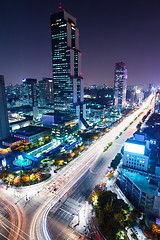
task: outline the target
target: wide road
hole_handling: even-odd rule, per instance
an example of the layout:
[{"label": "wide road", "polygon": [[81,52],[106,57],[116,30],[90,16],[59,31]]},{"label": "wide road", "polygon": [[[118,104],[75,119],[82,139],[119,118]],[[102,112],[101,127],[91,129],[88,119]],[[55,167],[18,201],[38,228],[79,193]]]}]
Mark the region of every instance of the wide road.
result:
[{"label": "wide road", "polygon": [[[67,227],[73,219],[78,213],[90,195],[92,191],[96,184],[102,183],[102,180],[108,171],[108,167],[111,161],[115,156],[121,149],[127,139],[133,135],[136,130],[136,126],[142,117],[142,116],[134,122],[120,137],[118,140],[114,141],[113,145],[106,152],[101,154],[98,160],[95,165],[90,168],[76,184],[72,189],[72,193],[56,212],[54,212],[54,208],[49,211],[48,218],[48,228],[52,239],[57,240],[63,240],[76,239],[75,236],[76,232],[75,228],[71,229],[67,228]],[[86,228],[85,224],[82,228]],[[83,233],[85,231],[82,229]],[[86,215],[87,218],[87,212]],[[93,236],[94,238],[94,233]]]},{"label": "wide road", "polygon": [[[113,157],[119,150],[124,142],[124,140],[131,136],[135,130],[135,126],[141,119],[145,115],[148,110],[148,106],[151,100],[152,96],[150,96],[147,101],[143,103],[142,107],[126,118],[118,125],[112,129],[108,133],[103,136],[97,141],[75,161],[71,165],[66,167],[59,175],[59,184],[51,182],[50,184],[51,192],[55,187],[59,187],[55,194],[51,195],[37,210],[33,218],[31,223],[30,236],[32,240],[48,239],[52,239],[48,230],[47,223],[47,216],[50,210],[63,198],[65,194],[69,192],[76,183],[80,180],[81,184],[81,179],[85,179],[86,174],[88,174],[89,169],[92,168],[102,153],[105,146],[110,142],[115,142],[115,137],[127,127],[131,121],[133,121],[136,116],[140,113],[142,113],[140,117],[135,121],[134,126],[132,124],[124,134],[122,139],[121,138],[113,144],[109,151],[106,152],[105,158],[102,158],[102,162],[99,161],[98,167],[93,170],[98,171],[98,176],[97,181],[102,177],[106,170],[103,166],[101,171],[97,170],[100,168],[104,161],[109,164]],[[93,171],[89,177],[90,178],[89,182],[94,182],[95,177],[97,173]],[[68,232],[64,226],[64,224],[59,224],[57,220],[56,223],[57,229],[61,227],[64,232]],[[82,196],[85,195],[83,186],[81,191]],[[72,232],[68,234],[74,235],[72,239],[76,238],[75,234],[77,234]],[[96,182],[88,189],[88,195],[91,188],[93,188]],[[85,184],[85,187],[89,185],[87,180]],[[104,172],[102,175],[99,175],[99,172]],[[59,232],[55,235],[57,236],[60,234]],[[107,157],[108,161],[105,160]],[[63,239],[62,237],[58,239]],[[65,239],[67,239],[65,235]]]},{"label": "wide road", "polygon": [[[69,196],[73,188],[73,186],[79,183],[84,179],[84,185],[82,188],[82,195],[84,199],[87,197],[90,191],[99,180],[97,178],[97,182],[94,182],[95,176],[102,177],[97,174],[97,168],[99,169],[102,164],[103,167],[103,161],[107,161],[103,158],[103,151],[105,146],[110,142],[115,142],[115,137],[127,127],[132,120],[140,113],[143,112],[150,102],[152,97],[148,97],[150,98],[144,103],[142,107],[132,114],[124,119],[124,120],[99,139],[86,150],[77,158],[60,171],[56,176],[48,181],[32,186],[17,189],[9,188],[7,191],[4,187],[0,189],[0,200],[5,196],[6,200],[4,198],[4,205],[11,209],[12,209],[8,216],[15,222],[8,222],[8,228],[4,225],[2,221],[0,223],[3,224],[3,230],[4,231],[0,231],[1,234],[5,233],[3,238],[8,239],[8,235],[13,236],[9,239],[14,239],[40,240],[51,239],[47,224],[47,218],[48,214],[53,207],[55,207],[64,196]],[[119,138],[105,154],[106,154],[108,160],[112,160],[114,151],[117,152],[121,147],[122,142],[118,142],[123,138]],[[72,236],[74,240],[80,235],[70,230],[71,229],[66,230],[65,225],[59,224],[57,220],[57,228],[61,229],[62,228],[65,233],[68,231],[68,237]],[[85,180],[89,173],[90,183],[93,181],[93,185],[89,185],[87,195],[85,192],[85,187],[88,186],[87,179],[86,183]],[[136,131],[132,124],[131,127],[124,133],[123,137],[131,131]],[[145,113],[144,112],[134,124],[138,123]],[[98,162],[97,167],[94,170],[94,165]],[[57,230],[57,236],[62,232]],[[75,197],[81,197],[81,194]],[[53,217],[51,221],[55,221]],[[4,232],[5,227],[7,232]]]}]

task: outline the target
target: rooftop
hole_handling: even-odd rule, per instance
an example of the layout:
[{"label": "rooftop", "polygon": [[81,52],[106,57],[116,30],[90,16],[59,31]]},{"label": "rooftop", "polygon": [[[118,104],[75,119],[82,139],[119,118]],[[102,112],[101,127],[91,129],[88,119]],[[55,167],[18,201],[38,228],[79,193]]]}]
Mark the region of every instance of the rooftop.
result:
[{"label": "rooftop", "polygon": [[15,134],[20,134],[26,136],[31,136],[47,130],[51,130],[49,128],[36,126],[26,126],[28,127],[24,127],[19,129],[15,131]]},{"label": "rooftop", "polygon": [[[133,172],[129,170],[123,169],[122,171],[124,175],[125,175],[142,191],[148,193],[158,196],[158,187],[154,184],[149,183],[149,178],[147,181],[147,177],[146,175],[142,175],[142,173]],[[155,179],[155,181],[153,182],[159,181],[160,181],[160,179]],[[154,181],[150,181],[152,182]]]},{"label": "rooftop", "polygon": [[15,143],[19,141],[20,141],[20,139],[15,137],[9,137],[7,138],[2,141],[2,142],[10,144]]},{"label": "rooftop", "polygon": [[132,139],[129,139],[125,142],[129,143],[141,145],[145,146],[146,145],[145,141],[140,141]]}]

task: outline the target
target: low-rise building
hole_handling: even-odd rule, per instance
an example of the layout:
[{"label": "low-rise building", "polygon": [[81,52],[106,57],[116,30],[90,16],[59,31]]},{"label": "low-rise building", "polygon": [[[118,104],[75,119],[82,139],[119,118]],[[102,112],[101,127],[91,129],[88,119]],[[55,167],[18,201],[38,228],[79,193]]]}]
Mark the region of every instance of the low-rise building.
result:
[{"label": "low-rise building", "polygon": [[33,144],[37,142],[38,141],[40,141],[44,138],[51,135],[51,130],[50,128],[35,126],[29,126],[22,128],[17,130],[17,131],[14,132],[14,137],[16,137],[20,139],[25,141],[25,142],[29,144]]},{"label": "low-rise building", "polygon": [[16,146],[17,146],[17,145],[22,143],[22,140],[16,137],[10,137],[6,138],[6,139],[2,141],[2,145],[12,148]]},{"label": "low-rise building", "polygon": [[119,178],[118,182],[121,189],[126,196],[132,203],[132,204],[146,214],[151,217],[159,217],[160,209],[160,177],[150,174],[144,172],[140,172],[134,171],[130,169],[122,169],[121,167],[120,171]]},{"label": "low-rise building", "polygon": [[52,136],[56,139],[60,140],[61,142],[65,141],[66,137],[67,139],[69,135],[72,134],[78,130],[78,120],[73,118],[71,119],[72,118],[68,115],[49,113],[43,115],[42,120],[44,126],[49,127],[52,129]]},{"label": "low-rise building", "polygon": [[124,148],[123,163],[123,167],[125,167],[142,170],[143,171],[148,171],[149,157],[149,152],[150,152],[146,145],[146,142],[144,141],[131,140],[127,140],[125,143]]}]

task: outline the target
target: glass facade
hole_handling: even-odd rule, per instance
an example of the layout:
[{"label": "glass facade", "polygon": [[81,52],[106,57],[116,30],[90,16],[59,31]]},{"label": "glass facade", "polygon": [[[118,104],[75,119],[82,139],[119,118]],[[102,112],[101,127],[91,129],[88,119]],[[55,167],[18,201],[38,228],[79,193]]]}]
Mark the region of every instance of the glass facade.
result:
[{"label": "glass facade", "polygon": [[22,85],[23,101],[23,105],[37,106],[37,79],[32,79],[26,78],[28,79],[23,79],[22,82],[23,84]]},{"label": "glass facade", "polygon": [[126,95],[127,79],[127,70],[124,63],[122,62],[120,62],[115,64],[115,71],[114,88],[114,97],[115,103],[114,103],[116,108],[120,109],[124,107],[126,103]]},{"label": "glass facade", "polygon": [[54,100],[53,96],[54,94],[53,83],[53,79],[49,78],[43,78],[43,80],[39,81],[39,105],[42,107],[47,105],[48,104],[53,104],[53,100]]},{"label": "glass facade", "polygon": [[80,105],[83,105],[83,91],[81,92],[83,84],[83,80],[81,70],[81,55],[79,48],[79,31],[76,25],[76,19],[66,12],[64,10],[59,12],[51,15],[51,29],[52,51],[52,67],[54,87],[54,109],[61,113],[70,114],[74,117],[80,118]]}]

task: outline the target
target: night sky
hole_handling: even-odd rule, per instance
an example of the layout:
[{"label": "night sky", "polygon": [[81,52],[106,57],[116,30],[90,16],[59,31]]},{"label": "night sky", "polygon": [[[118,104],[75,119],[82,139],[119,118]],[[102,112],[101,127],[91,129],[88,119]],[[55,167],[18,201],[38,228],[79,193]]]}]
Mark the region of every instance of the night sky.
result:
[{"label": "night sky", "polygon": [[[70,0],[62,0],[62,8],[72,15],[77,18],[77,25],[80,30],[80,46],[83,56],[82,62],[85,85],[98,84],[96,85],[104,84],[113,85],[114,75],[114,66],[117,61],[124,61],[128,70],[128,85],[147,85],[150,83],[159,84],[160,72],[160,0],[147,1],[141,0],[137,1],[125,0],[106,0],[98,1],[80,0],[76,1]],[[50,12],[58,12],[58,1],[54,0],[11,0],[1,1],[0,8],[0,74],[5,75],[6,86],[9,83],[15,84],[20,83],[22,78],[36,78],[40,80],[44,77],[51,77],[51,54],[50,19]]]}]

